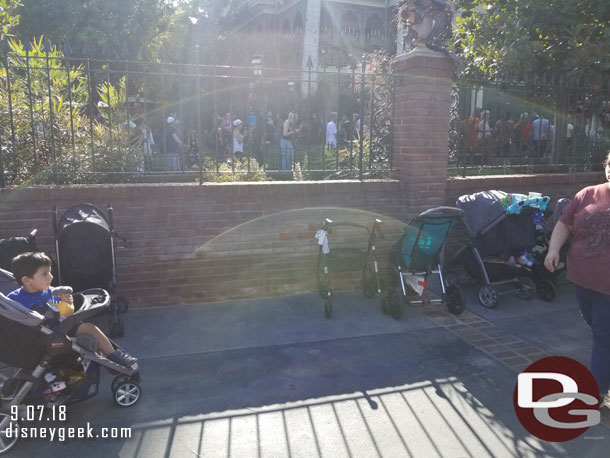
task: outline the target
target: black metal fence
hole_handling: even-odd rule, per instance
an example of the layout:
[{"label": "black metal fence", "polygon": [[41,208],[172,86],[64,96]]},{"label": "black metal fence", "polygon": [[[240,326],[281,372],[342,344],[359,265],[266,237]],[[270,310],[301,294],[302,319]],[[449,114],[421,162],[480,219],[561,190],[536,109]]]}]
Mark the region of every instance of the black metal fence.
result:
[{"label": "black metal fence", "polygon": [[[60,51],[43,41],[22,44],[4,41],[0,50],[0,187],[30,183],[46,184],[191,180],[210,181],[294,179],[376,178],[386,176],[392,167],[392,134],[394,82],[392,76],[366,73],[364,66],[330,67],[318,72],[261,68],[254,58],[250,68],[201,65],[196,61],[187,63],[159,63],[142,60],[113,60],[71,56],[69,46]],[[337,112],[337,141],[329,146],[326,141],[326,128],[331,112]],[[287,137],[292,146],[287,148],[282,130],[289,113],[297,114],[290,123],[293,133]]]},{"label": "black metal fence", "polygon": [[598,170],[610,147],[610,80],[600,84],[586,85],[555,76],[508,78],[504,81],[494,82],[461,82],[454,85],[451,122],[449,175],[531,173],[554,173]]}]

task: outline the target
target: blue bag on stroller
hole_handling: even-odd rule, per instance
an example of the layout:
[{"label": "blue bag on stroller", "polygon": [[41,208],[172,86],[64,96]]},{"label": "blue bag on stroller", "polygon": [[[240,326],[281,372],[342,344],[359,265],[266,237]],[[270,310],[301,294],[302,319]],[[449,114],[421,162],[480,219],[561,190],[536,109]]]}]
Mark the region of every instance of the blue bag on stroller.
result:
[{"label": "blue bag on stroller", "polygon": [[455,285],[446,285],[442,269],[444,247],[448,234],[462,217],[462,210],[452,207],[438,207],[423,212],[410,222],[403,232],[402,236],[392,249],[390,255],[390,286],[382,296],[381,303],[383,314],[390,314],[393,318],[398,319],[403,315],[405,301],[410,304],[424,303],[422,300],[411,300],[410,296],[423,294],[428,276],[432,274],[439,274],[442,293],[440,298],[430,301],[445,303],[452,314],[461,314],[464,309],[464,305],[459,288]]}]

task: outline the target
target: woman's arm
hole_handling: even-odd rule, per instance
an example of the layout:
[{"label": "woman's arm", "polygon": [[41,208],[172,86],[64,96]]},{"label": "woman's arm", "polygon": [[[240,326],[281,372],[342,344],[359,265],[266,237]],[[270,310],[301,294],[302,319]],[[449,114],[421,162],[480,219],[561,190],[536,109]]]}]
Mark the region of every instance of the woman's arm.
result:
[{"label": "woman's arm", "polygon": [[286,120],[283,125],[283,136],[287,138],[294,132],[294,130],[290,128],[290,122],[287,120]]},{"label": "woman's arm", "polygon": [[555,268],[559,262],[559,253],[561,248],[567,240],[572,230],[572,228],[566,224],[560,221],[558,221],[553,231],[549,245],[549,248],[544,262],[545,266],[550,272],[554,272]]}]

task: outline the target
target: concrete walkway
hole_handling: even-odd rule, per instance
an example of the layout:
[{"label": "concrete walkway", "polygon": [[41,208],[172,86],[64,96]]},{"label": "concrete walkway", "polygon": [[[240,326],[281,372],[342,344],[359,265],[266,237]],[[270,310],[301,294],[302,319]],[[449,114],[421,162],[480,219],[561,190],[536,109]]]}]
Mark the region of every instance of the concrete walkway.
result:
[{"label": "concrete walkway", "polygon": [[496,309],[486,310],[477,303],[475,290],[467,291],[468,311],[455,318],[438,305],[409,308],[401,322],[382,315],[377,300],[367,300],[357,292],[338,292],[334,318],[325,320],[320,298],[314,293],[291,297],[128,311],[125,337],[119,343],[141,359],[143,398],[134,408],[121,409],[113,405],[109,387],[111,375],[103,375],[98,397],[70,408],[66,426],[84,426],[88,420],[95,427],[131,427],[132,439],[69,440],[62,444],[39,439],[20,442],[12,456],[37,457],[245,457],[489,457],[606,457],[610,432],[603,424],[589,429],[582,437],[566,443],[548,443],[531,436],[516,420],[512,400],[517,373],[532,361],[549,354],[571,356],[586,364],[591,346],[588,330],[579,317],[571,290],[565,287],[553,303],[504,296]]}]

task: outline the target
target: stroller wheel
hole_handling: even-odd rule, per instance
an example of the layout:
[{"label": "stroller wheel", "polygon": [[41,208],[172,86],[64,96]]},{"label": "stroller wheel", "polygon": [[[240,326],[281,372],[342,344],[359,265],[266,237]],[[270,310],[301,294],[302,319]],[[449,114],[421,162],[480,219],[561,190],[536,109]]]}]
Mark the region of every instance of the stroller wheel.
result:
[{"label": "stroller wheel", "polygon": [[520,287],[520,289],[516,292],[517,296],[523,299],[528,300],[532,298],[536,292],[536,286],[534,282],[531,278],[527,277],[519,277],[518,280]]},{"label": "stroller wheel", "polygon": [[121,407],[129,407],[137,403],[141,396],[141,389],[139,383],[130,379],[118,381],[113,390],[113,396],[115,403]]},{"label": "stroller wheel", "polygon": [[362,278],[362,286],[364,295],[368,298],[372,298],[376,295],[377,291],[377,284],[374,271],[373,272],[368,264],[363,267]]},{"label": "stroller wheel", "polygon": [[[0,455],[8,451],[14,447],[18,441],[19,437],[19,422],[11,419],[11,412],[7,409],[0,409]],[[7,431],[12,431],[9,433],[7,438]]]},{"label": "stroller wheel", "polygon": [[119,384],[127,382],[130,380],[129,376],[122,374],[118,374],[113,380],[111,384],[111,391],[114,395],[114,393]]},{"label": "stroller wheel", "polygon": [[125,299],[121,297],[117,297],[114,305],[115,305],[118,314],[123,314],[127,312],[129,308],[129,304],[128,303]]},{"label": "stroller wheel", "polygon": [[325,301],[324,306],[324,310],[325,316],[328,320],[331,317],[332,313],[332,302],[329,297],[329,299]]},{"label": "stroller wheel", "polygon": [[536,291],[539,298],[545,301],[549,302],[553,300],[556,296],[557,290],[555,285],[551,280],[544,279],[537,283],[536,287]]},{"label": "stroller wheel", "polygon": [[453,314],[457,315],[461,314],[464,310],[465,306],[460,289],[455,285],[449,285],[446,290],[445,302],[449,311]]},{"label": "stroller wheel", "polygon": [[499,298],[499,293],[496,287],[492,285],[483,285],[479,290],[479,294],[478,294],[480,302],[484,307],[491,308],[495,307],[497,305]]},{"label": "stroller wheel", "polygon": [[386,297],[388,312],[395,320],[399,320],[403,316],[405,308],[403,299],[397,288],[392,288],[388,290]]}]

